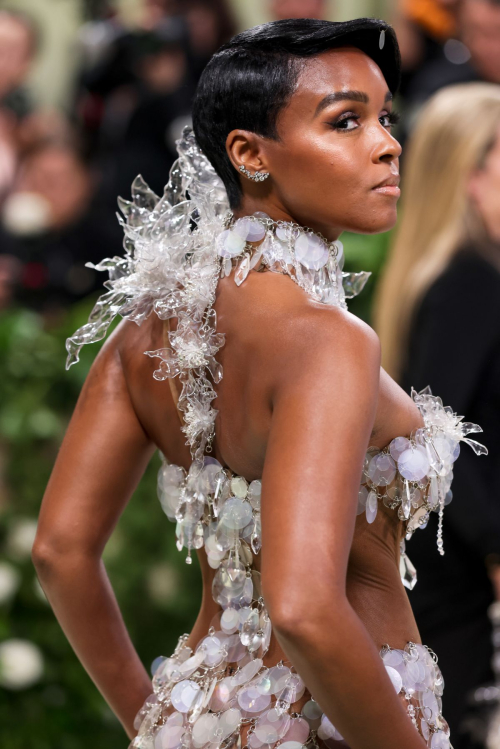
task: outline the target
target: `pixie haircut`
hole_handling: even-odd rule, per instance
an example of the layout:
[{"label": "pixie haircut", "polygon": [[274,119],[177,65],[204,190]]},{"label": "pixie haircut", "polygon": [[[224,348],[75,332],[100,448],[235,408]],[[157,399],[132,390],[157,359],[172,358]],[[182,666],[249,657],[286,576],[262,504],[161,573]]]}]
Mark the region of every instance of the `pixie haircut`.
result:
[{"label": "pixie haircut", "polygon": [[399,84],[401,63],[398,43],[393,29],[384,21],[366,18],[345,22],[332,22],[313,19],[290,19],[263,24],[238,34],[215,53],[204,70],[198,85],[193,105],[193,129],[199,145],[224,183],[232,209],[239,205],[242,194],[240,179],[227,154],[225,145],[227,136],[233,129],[243,129],[271,139],[278,140],[277,119],[280,112],[287,104],[293,93],[306,60],[334,48],[352,46],[359,48],[378,64],[392,93],[396,92]]}]

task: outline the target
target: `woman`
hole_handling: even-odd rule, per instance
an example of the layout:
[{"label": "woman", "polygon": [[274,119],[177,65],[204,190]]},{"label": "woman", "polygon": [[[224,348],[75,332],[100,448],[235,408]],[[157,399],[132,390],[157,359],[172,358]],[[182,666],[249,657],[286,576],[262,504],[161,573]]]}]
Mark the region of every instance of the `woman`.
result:
[{"label": "woman", "polygon": [[[418,570],[419,582],[410,597],[424,640],[437,649],[447,684],[446,713],[452,729],[463,722],[469,690],[493,678],[491,631],[487,610],[495,595],[490,576],[500,596],[500,514],[498,510],[495,467],[500,464],[500,446],[496,430],[500,414],[500,246],[500,87],[490,84],[465,84],[440,91],[423,110],[413,135],[405,166],[405,209],[379,291],[375,322],[382,341],[384,367],[402,386],[428,384],[457,409],[483,425],[492,459],[478,465],[465,453],[457,463],[453,499],[442,534],[447,552],[439,564],[426,534],[419,534],[411,547],[411,557]],[[457,746],[470,747],[469,739],[462,737]],[[457,648],[463,655],[456,659]]]},{"label": "woman", "polygon": [[[203,74],[193,108],[195,139],[188,131],[179,145],[180,158],[161,202],[138,180],[133,186],[134,203],[124,203],[127,257],[103,262],[112,277],[88,324],[67,341],[72,364],[84,342],[102,338],[117,311],[142,325],[122,324],[101,350],[85,385],[44,499],[34,557],[44,589],[77,654],[137,747],[274,746],[279,739],[287,749],[306,744],[348,745],[354,749],[421,749],[431,737],[434,747],[449,747],[447,728],[440,712],[441,676],[429,651],[423,648],[399,574],[400,540],[416,518],[402,495],[403,488],[422,514],[443,503],[451,466],[430,450],[439,428],[454,447],[466,432],[427,393],[411,399],[379,369],[379,343],[371,330],[345,311],[345,293],[355,294],[366,279],[365,274],[343,277],[340,232],[346,229],[368,233],[388,230],[396,220],[399,145],[391,135],[391,103],[399,77],[399,52],[392,28],[370,18],[339,24],[304,19],[271,23],[240,34],[214,56]],[[152,685],[127,635],[101,561],[102,548],[156,446],[166,458],[158,486],[164,511],[177,521],[178,548],[198,549],[205,589],[200,611],[191,634],[181,638],[173,657],[156,662]],[[378,449],[391,444],[394,457]],[[169,378],[170,392],[159,381]]]}]

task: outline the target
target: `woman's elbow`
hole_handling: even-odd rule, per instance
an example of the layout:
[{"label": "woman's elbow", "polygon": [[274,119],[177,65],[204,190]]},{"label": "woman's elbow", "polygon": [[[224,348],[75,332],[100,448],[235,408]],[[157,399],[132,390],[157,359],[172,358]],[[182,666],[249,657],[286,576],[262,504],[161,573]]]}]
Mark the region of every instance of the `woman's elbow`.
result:
[{"label": "woman's elbow", "polygon": [[55,567],[55,554],[49,543],[48,545],[44,540],[35,539],[31,553],[31,559],[39,579],[45,579]]},{"label": "woman's elbow", "polygon": [[297,601],[293,602],[280,601],[275,603],[268,607],[274,631],[280,636],[287,640],[301,638],[304,634],[304,622],[306,618],[314,620],[314,612],[308,612],[307,614]]},{"label": "woman's elbow", "polygon": [[326,596],[317,591],[312,590],[305,594],[292,586],[288,586],[268,596],[264,593],[264,597],[272,622],[274,631],[283,638],[289,640],[302,641],[316,638],[317,630],[326,628],[331,630],[344,606],[348,604],[344,594],[331,592]]},{"label": "woman's elbow", "polygon": [[38,533],[33,544],[31,555],[32,562],[39,578],[47,581],[61,575],[74,574],[77,568],[92,561],[98,560],[101,556],[80,543],[74,542],[70,543],[68,538],[63,539],[49,538],[42,534]]},{"label": "woman's elbow", "polygon": [[52,573],[53,570],[60,566],[61,562],[61,551],[57,544],[38,533],[33,544],[31,555],[32,562],[36,570],[39,577],[44,577]]}]

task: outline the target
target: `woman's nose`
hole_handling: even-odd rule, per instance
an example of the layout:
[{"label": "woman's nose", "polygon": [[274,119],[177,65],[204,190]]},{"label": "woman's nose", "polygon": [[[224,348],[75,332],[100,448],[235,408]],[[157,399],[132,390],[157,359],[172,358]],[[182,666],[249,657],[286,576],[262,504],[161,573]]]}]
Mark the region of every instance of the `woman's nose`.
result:
[{"label": "woman's nose", "polygon": [[380,133],[380,138],[373,152],[373,160],[376,162],[390,162],[399,158],[403,149],[400,144],[389,131],[383,129],[383,133]]}]

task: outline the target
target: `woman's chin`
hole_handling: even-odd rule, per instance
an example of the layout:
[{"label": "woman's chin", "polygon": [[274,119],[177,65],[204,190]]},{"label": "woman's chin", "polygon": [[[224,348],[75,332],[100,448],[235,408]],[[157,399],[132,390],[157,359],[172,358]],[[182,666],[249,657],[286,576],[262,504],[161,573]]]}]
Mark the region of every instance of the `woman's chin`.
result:
[{"label": "woman's chin", "polygon": [[339,216],[332,217],[331,226],[341,226],[342,230],[358,234],[377,234],[389,231],[394,227],[397,221],[397,204],[395,200],[389,201],[385,201],[387,205],[375,205],[366,201],[359,204],[359,208],[355,213]]},{"label": "woman's chin", "polygon": [[387,232],[394,228],[397,221],[397,210],[395,206],[394,209],[381,215],[380,212],[374,217],[372,222],[363,222],[363,227],[353,231],[363,234],[378,234]]},{"label": "woman's chin", "polygon": [[373,235],[385,233],[393,229],[396,223],[396,219],[390,221],[384,222],[377,221],[370,224],[363,223],[362,225],[358,225],[346,226],[343,230],[351,233],[365,235]]}]

